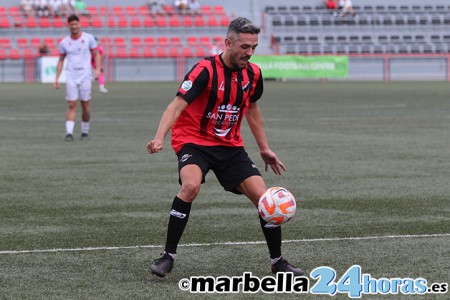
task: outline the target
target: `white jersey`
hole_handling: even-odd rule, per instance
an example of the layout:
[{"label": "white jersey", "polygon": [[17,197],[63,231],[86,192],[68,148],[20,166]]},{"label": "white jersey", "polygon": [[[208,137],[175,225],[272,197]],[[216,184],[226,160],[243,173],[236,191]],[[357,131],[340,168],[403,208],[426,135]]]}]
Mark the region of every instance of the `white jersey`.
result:
[{"label": "white jersey", "polygon": [[64,55],[67,61],[66,66],[66,81],[71,81],[78,84],[86,80],[92,80],[92,75],[91,56],[92,58],[91,50],[97,48],[97,44],[94,37],[88,33],[82,32],[79,38],[73,39],[70,35],[65,37],[59,44],[59,54]]}]

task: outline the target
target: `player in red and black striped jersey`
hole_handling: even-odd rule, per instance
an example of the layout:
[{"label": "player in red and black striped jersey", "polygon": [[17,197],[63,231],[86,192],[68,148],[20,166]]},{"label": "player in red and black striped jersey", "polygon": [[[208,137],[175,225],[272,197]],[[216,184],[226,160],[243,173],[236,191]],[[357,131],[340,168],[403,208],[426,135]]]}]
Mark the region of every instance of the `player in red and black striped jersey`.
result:
[{"label": "player in red and black striped jersey", "polygon": [[[163,149],[165,136],[172,130],[172,147],[178,157],[179,178],[181,189],[173,201],[170,214],[165,251],[159,259],[155,260],[151,267],[151,272],[162,278],[172,270],[177,247],[187,223],[192,203],[198,194],[207,173],[212,170],[226,191],[246,195],[257,208],[260,196],[266,191],[267,187],[260,173],[245,151],[240,129],[245,116],[258,146],[267,171],[269,166],[277,176],[286,168],[269,146],[264,129],[262,115],[257,102],[263,94],[263,81],[260,68],[249,61],[257,46],[260,29],[247,19],[240,17],[230,23],[225,41],[225,51],[220,54],[202,59],[188,72],[179,88],[176,96],[164,112],[154,139],[147,144],[148,153],[157,153]],[[272,272],[292,272],[298,276],[303,275],[303,271],[287,262],[281,255],[281,228],[277,226],[270,226],[260,217],[261,226],[266,239],[272,264]]]}]

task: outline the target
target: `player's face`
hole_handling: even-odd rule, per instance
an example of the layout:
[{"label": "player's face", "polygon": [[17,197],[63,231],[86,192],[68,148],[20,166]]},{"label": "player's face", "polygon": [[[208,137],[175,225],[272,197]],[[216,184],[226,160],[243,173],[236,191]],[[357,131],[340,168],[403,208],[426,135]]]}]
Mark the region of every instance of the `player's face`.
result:
[{"label": "player's face", "polygon": [[241,69],[245,68],[246,64],[253,54],[258,44],[258,34],[242,33],[238,35],[236,39],[230,39],[227,44],[230,55],[230,62],[234,69]]},{"label": "player's face", "polygon": [[79,34],[80,30],[80,22],[75,20],[69,23],[69,26],[70,32],[72,36],[77,36]]}]

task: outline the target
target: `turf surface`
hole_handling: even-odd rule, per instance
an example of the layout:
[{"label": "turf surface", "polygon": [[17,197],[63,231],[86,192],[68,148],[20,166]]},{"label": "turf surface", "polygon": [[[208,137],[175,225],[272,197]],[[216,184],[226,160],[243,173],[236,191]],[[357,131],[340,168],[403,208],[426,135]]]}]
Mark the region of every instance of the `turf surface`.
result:
[{"label": "turf surface", "polygon": [[[178,280],[192,276],[241,276],[245,271],[261,277],[270,275],[266,248],[254,208],[247,199],[224,192],[211,172],[194,204],[173,273],[164,281],[155,280],[148,272],[151,261],[159,255],[165,236],[170,204],[178,189],[176,160],[167,137],[164,152],[150,156],[145,150],[146,143],[154,134],[163,110],[175,94],[178,83],[117,83],[109,85],[110,94],[93,93],[90,142],[80,141],[78,114],[74,142],[64,142],[64,122],[66,106],[63,90],[54,91],[49,84],[0,84],[0,299],[188,299],[221,297],[245,299],[274,298],[265,294],[197,295],[178,289]],[[298,210],[296,217],[283,227],[284,253],[288,260],[309,272],[319,266],[333,267],[339,276],[356,263],[375,278],[425,278],[430,282],[450,282],[450,103],[448,83],[286,82],[266,82],[264,95],[260,102],[271,146],[289,170],[281,177],[266,173],[267,186],[285,186],[297,197]],[[248,152],[260,169],[264,166],[246,124],[243,129]],[[364,299],[411,299],[401,295],[363,295]],[[281,298],[329,299],[329,296],[282,294]],[[426,299],[446,299],[447,295],[425,295]],[[23,253],[13,251],[30,250]]]}]

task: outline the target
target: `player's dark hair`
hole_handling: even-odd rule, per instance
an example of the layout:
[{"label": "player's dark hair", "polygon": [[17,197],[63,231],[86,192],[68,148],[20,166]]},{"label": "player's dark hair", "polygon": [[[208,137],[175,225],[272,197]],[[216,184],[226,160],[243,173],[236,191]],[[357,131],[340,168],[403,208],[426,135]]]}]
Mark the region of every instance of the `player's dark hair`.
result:
[{"label": "player's dark hair", "polygon": [[77,15],[73,14],[69,16],[67,20],[68,20],[68,23],[71,23],[73,21],[79,21],[79,17]]},{"label": "player's dark hair", "polygon": [[243,33],[258,34],[259,34],[261,29],[257,26],[252,23],[249,19],[243,17],[239,17],[231,21],[231,22],[228,27],[227,35],[228,37],[231,35]]}]

